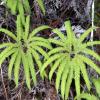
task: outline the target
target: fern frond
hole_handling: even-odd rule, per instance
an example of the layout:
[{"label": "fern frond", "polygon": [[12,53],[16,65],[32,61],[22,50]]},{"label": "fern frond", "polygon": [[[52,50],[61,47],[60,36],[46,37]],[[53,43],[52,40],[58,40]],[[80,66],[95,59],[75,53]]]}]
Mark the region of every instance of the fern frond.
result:
[{"label": "fern frond", "polygon": [[61,86],[61,95],[64,100],[65,90],[66,82],[68,77],[69,69],[68,62],[65,67],[64,71],[62,75]]},{"label": "fern frond", "polygon": [[[34,49],[30,48],[31,51],[36,63],[37,63],[37,64],[39,68],[40,71],[42,67],[42,63],[40,59],[39,55]],[[43,79],[44,76],[46,76],[46,74],[44,70],[41,75]]]},{"label": "fern frond", "polygon": [[66,46],[65,45],[62,41],[50,38],[48,39],[50,43],[54,43],[54,44],[62,46]]},{"label": "fern frond", "polygon": [[[25,39],[26,40],[27,40],[29,32],[30,19],[30,16],[28,16],[26,17],[25,30],[25,37],[24,35]],[[26,1],[28,0],[24,0]]]},{"label": "fern frond", "polygon": [[37,37],[36,36],[32,37],[29,41],[29,42],[33,42],[37,41],[44,42],[49,44],[49,41],[48,40],[41,37]]},{"label": "fern frond", "polygon": [[30,48],[30,49],[35,60],[39,68],[40,70],[42,66],[42,63],[41,63],[39,55],[34,49]]},{"label": "fern frond", "polygon": [[51,45],[44,42],[37,41],[35,42],[30,43],[30,46],[37,46],[44,47],[50,49],[52,49],[52,46]]},{"label": "fern frond", "polygon": [[60,58],[55,62],[53,66],[51,66],[51,69],[49,73],[49,80],[51,81],[54,71],[55,71],[61,62],[64,58],[65,57],[62,57]]},{"label": "fern frond", "polygon": [[92,56],[95,58],[96,58],[96,60],[100,61],[100,57],[97,53],[90,49],[86,49],[84,50],[83,51],[83,52]]},{"label": "fern frond", "polygon": [[37,83],[36,75],[34,65],[32,57],[31,52],[28,51],[27,54],[28,63],[30,68],[30,72],[32,77],[32,79],[34,83],[35,86]]},{"label": "fern frond", "polygon": [[[62,60],[62,61],[59,66],[57,73],[56,82],[56,88],[58,94],[58,91],[60,83],[61,77],[65,67],[67,62],[65,61],[67,60]],[[65,57],[64,59],[66,59]]]},{"label": "fern frond", "polygon": [[19,0],[18,3],[18,9],[20,16],[22,24],[25,25],[25,21],[24,8],[21,0]]},{"label": "fern frond", "polygon": [[2,58],[5,54],[13,49],[13,47],[11,46],[3,50],[0,54],[0,58]]},{"label": "fern frond", "polygon": [[88,42],[83,44],[84,48],[85,47],[96,45],[100,45],[100,41],[91,41],[93,42]]},{"label": "fern frond", "polygon": [[81,98],[88,100],[97,100],[99,99],[95,96],[88,93],[83,93],[81,94],[80,95],[80,96],[75,97],[75,100],[79,99],[83,99]]},{"label": "fern frond", "polygon": [[96,89],[96,91],[99,97],[100,97],[100,78],[97,79],[93,78],[92,79]]},{"label": "fern frond", "polygon": [[72,81],[73,77],[73,68],[74,67],[70,66],[68,77],[67,82],[66,80],[65,93],[65,100],[67,100],[68,99],[69,91]]},{"label": "fern frond", "polygon": [[40,71],[41,71],[41,76],[46,67],[54,61],[58,59],[63,56],[65,55],[62,53],[58,53],[60,54],[56,54],[50,57],[49,58],[43,65]]},{"label": "fern frond", "polygon": [[2,32],[6,34],[12,38],[12,39],[17,40],[16,36],[14,34],[8,30],[3,28],[0,28],[0,32]]},{"label": "fern frond", "polygon": [[16,60],[14,66],[14,76],[16,87],[18,87],[18,83],[19,73],[21,60],[21,54],[19,50],[17,57],[16,56]]},{"label": "fern frond", "polygon": [[28,41],[29,40],[35,35],[41,31],[46,29],[50,29],[52,28],[46,25],[41,25],[43,26],[40,26],[36,28],[30,33],[29,37]]},{"label": "fern frond", "polygon": [[67,21],[63,24],[65,24],[65,26],[67,34],[67,40],[68,38],[67,42],[69,39],[70,43],[70,45],[75,37],[75,34],[73,32],[70,21]]},{"label": "fern frond", "polygon": [[30,86],[30,75],[28,63],[27,60],[28,62],[26,54],[22,51],[21,53],[23,66],[24,68],[25,77],[27,86],[30,90],[31,89]]},{"label": "fern frond", "polygon": [[14,64],[14,63],[18,54],[18,49],[11,57],[8,68],[8,76],[10,80],[11,78],[12,71]]},{"label": "fern frond", "polygon": [[45,16],[45,11],[46,13],[45,8],[43,2],[43,0],[37,0],[38,4],[42,11]]},{"label": "fern frond", "polygon": [[31,46],[42,55],[46,58],[44,59],[48,59],[49,57],[47,53],[41,48],[38,46]]},{"label": "fern frond", "polygon": [[16,48],[12,49],[3,55],[1,59],[0,57],[0,67],[1,69],[1,65],[5,59],[15,52],[16,52],[16,49],[14,49]]},{"label": "fern frond", "polygon": [[85,64],[81,61],[78,62],[81,70],[82,74],[83,77],[87,87],[90,92],[90,90],[91,88],[89,79],[86,68]]},{"label": "fern frond", "polygon": [[74,75],[75,85],[77,96],[81,95],[80,94],[80,67],[77,62],[79,61],[75,60],[74,65],[76,65],[72,67],[74,67],[74,71],[75,77]]},{"label": "fern frond", "polygon": [[61,39],[61,40],[65,42],[65,39],[66,41],[67,37],[65,37],[63,33],[58,29],[57,28],[52,30],[52,31],[58,35]]},{"label": "fern frond", "polygon": [[78,55],[81,60],[86,63],[93,68],[96,72],[100,74],[100,69],[93,61],[86,57],[82,55]]},{"label": "fern frond", "polygon": [[10,47],[17,45],[16,46],[18,45],[15,43],[16,44],[12,43],[8,42],[10,43],[1,43],[0,45],[0,49],[7,47],[11,46]]},{"label": "fern frond", "polygon": [[31,11],[30,7],[29,2],[28,0],[24,0],[23,4],[24,6],[25,12],[29,13],[29,15]]},{"label": "fern frond", "polygon": [[80,40],[81,43],[88,35],[89,35],[92,30],[96,28],[97,27],[92,27],[90,28],[84,32],[81,36],[79,40]]},{"label": "fern frond", "polygon": [[60,53],[62,53],[64,51],[66,51],[66,49],[62,47],[58,47],[53,49],[49,52],[48,53],[49,56],[53,54],[61,52]]},{"label": "fern frond", "polygon": [[17,25],[17,40],[20,41],[22,37],[21,37],[23,33],[23,31],[21,23],[21,16],[19,15],[18,14],[16,23]]},{"label": "fern frond", "polygon": [[[18,0],[13,0],[13,2],[11,6],[12,7],[9,7],[11,10],[12,14],[14,14],[15,16],[17,8]],[[12,6],[12,5],[13,5],[14,6]]]}]

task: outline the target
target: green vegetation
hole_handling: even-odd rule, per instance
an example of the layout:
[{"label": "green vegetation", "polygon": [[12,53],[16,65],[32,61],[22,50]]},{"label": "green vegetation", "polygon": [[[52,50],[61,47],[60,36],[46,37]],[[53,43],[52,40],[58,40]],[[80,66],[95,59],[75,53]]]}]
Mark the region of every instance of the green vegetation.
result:
[{"label": "green vegetation", "polygon": [[[90,91],[91,87],[90,81],[87,70],[87,65],[93,69],[99,74],[100,74],[100,70],[99,66],[95,64],[94,60],[91,59],[91,57],[100,62],[100,57],[97,53],[92,50],[91,46],[98,45],[100,45],[100,41],[92,41],[84,42],[84,41],[93,29],[97,29],[94,27],[87,29],[78,39],[75,35],[75,34],[72,29],[70,21],[65,21],[66,34],[62,33],[58,28],[52,29],[52,32],[56,34],[58,38],[59,39],[53,38],[46,39],[36,34],[43,30],[47,29],[51,29],[51,27],[44,25],[42,25],[36,28],[30,33],[30,17],[31,9],[28,0],[23,0],[25,1],[19,0],[6,0],[7,7],[10,8],[11,11],[14,15],[18,13],[17,17],[16,26],[16,32],[14,33],[4,28],[0,28],[0,33],[4,33],[5,34],[11,38],[11,42],[1,43],[0,46],[1,51],[0,54],[0,69],[1,67],[3,62],[8,58],[10,59],[8,67],[8,75],[9,79],[12,79],[12,75],[14,74],[14,80],[17,88],[17,85],[18,87],[20,67],[22,66],[24,70],[24,72],[26,83],[28,88],[31,89],[31,77],[34,84],[35,85],[37,84],[36,71],[37,67],[38,67],[40,74],[40,75],[43,79],[46,77],[48,77],[51,83],[51,81],[55,72],[56,72],[56,80],[55,84],[57,92],[61,91],[61,95],[64,100],[67,100],[69,95],[70,88],[72,83],[72,80],[74,80],[75,84],[76,95],[75,100],[78,99],[84,98],[88,100],[98,100],[97,97],[91,94],[87,93],[81,93],[81,87],[80,83],[81,79],[81,74],[83,78],[87,87],[88,91]],[[100,97],[100,79],[98,79],[92,78],[93,82],[95,86],[98,97]],[[37,2],[40,8],[44,15],[45,15],[45,9],[42,0],[37,0]],[[50,68],[49,75],[47,76],[46,72],[46,68],[47,68],[49,64]],[[42,55],[42,60],[41,58]]]},{"label": "green vegetation", "polygon": [[[71,28],[71,24],[70,21],[66,21],[65,24],[66,32],[66,36],[62,33],[61,33],[59,29],[53,29],[53,32],[57,34],[59,37],[59,39],[57,40],[53,38],[50,38],[49,40],[51,43],[56,44],[56,47],[51,50],[48,54],[49,55],[49,59],[45,62],[41,70],[41,76],[42,74],[42,73],[48,65],[52,63],[51,69],[49,73],[49,80],[51,81],[53,74],[56,70],[57,69],[56,81],[56,85],[55,85],[58,92],[59,86],[61,90],[61,94],[64,100],[64,98],[68,98],[69,90],[73,79],[75,80],[75,84],[77,96],[81,95],[80,94],[80,76],[81,72],[84,79],[88,89],[89,91],[91,87],[86,68],[86,65],[84,64],[87,64],[97,72],[100,74],[100,68],[90,59],[89,59],[87,55],[89,55],[93,56],[96,60],[100,61],[100,56],[92,50],[89,47],[93,45],[100,44],[100,41],[96,41],[84,43],[83,41],[89,34],[93,29],[94,28],[90,28],[85,32],[83,34],[80,38],[76,38],[76,37]],[[60,84],[61,82],[61,86]]]},{"label": "green vegetation", "polygon": [[[46,58],[47,60],[48,56],[46,52],[42,47],[50,49],[52,48],[48,41],[45,39],[41,37],[37,37],[36,34],[37,33],[42,30],[49,28],[51,27],[49,27],[44,25],[39,27],[35,29],[29,34],[29,26],[30,18],[28,15],[26,18],[25,29],[23,29],[22,24],[20,19],[20,15],[17,16],[17,21],[16,23],[17,29],[15,34],[11,32],[10,31],[3,28],[0,28],[0,32],[2,32],[6,34],[14,40],[16,42],[12,42],[4,43],[0,44],[0,49],[4,48],[4,49],[0,54],[0,67],[1,65],[7,57],[11,56],[11,57],[8,68],[8,76],[11,80],[12,70],[14,70],[14,74],[16,86],[18,86],[19,71],[20,69],[21,64],[23,65],[24,69],[24,70],[26,81],[27,86],[30,90],[30,73],[32,77],[32,79],[33,81],[36,86],[37,81],[36,80],[35,65],[36,63],[40,70],[42,66],[42,63],[40,59],[40,54]],[[34,57],[35,63],[33,60]]]}]

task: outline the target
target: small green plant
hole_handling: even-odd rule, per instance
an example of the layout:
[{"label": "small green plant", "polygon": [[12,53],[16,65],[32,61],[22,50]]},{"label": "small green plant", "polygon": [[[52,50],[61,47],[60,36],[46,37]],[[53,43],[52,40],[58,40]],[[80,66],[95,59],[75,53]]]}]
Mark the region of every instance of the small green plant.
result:
[{"label": "small green plant", "polygon": [[87,56],[93,56],[96,60],[100,61],[100,56],[92,50],[91,50],[90,46],[98,44],[100,44],[100,41],[90,41],[86,43],[83,42],[84,40],[89,34],[93,28],[89,28],[84,34],[82,34],[80,38],[76,38],[76,37],[72,30],[71,26],[70,21],[66,21],[65,23],[66,33],[67,36],[66,36],[58,29],[53,29],[53,32],[57,34],[59,37],[59,39],[50,38],[49,41],[54,44],[56,44],[56,47],[51,50],[50,51],[48,54],[49,55],[49,59],[47,59],[43,65],[42,69],[41,70],[41,75],[48,65],[51,64],[51,69],[49,73],[49,80],[51,81],[53,74],[56,70],[57,68],[56,79],[56,85],[57,93],[60,86],[61,88],[61,94],[63,99],[67,99],[68,97],[70,86],[72,82],[73,78],[75,82],[76,92],[78,97],[80,94],[80,76],[81,72],[84,79],[88,89],[89,91],[91,87],[86,68],[86,64],[87,64],[97,72],[100,74],[100,68]]},{"label": "small green plant", "polygon": [[[25,25],[25,13],[31,14],[29,13],[31,13],[30,4],[29,6],[29,1],[27,0],[6,0],[7,7],[11,9],[12,14],[14,14],[14,15],[18,12],[20,14],[21,18],[22,24]],[[44,5],[42,0],[37,0],[38,4],[44,15],[45,15],[45,10]]]},{"label": "small green plant", "polygon": [[44,50],[45,48],[50,49],[52,48],[49,42],[45,39],[41,37],[37,36],[36,37],[36,32],[37,33],[42,30],[50,28],[51,27],[49,27],[45,25],[39,27],[35,29],[29,34],[29,28],[30,16],[27,16],[25,26],[25,28],[23,28],[21,23],[20,15],[17,16],[17,21],[16,23],[17,29],[15,34],[14,34],[8,30],[3,28],[0,28],[0,32],[2,32],[6,34],[14,40],[16,42],[12,42],[2,43],[0,45],[0,49],[3,49],[1,53],[0,54],[0,67],[4,61],[7,57],[11,57],[10,58],[8,69],[8,75],[11,80],[12,71],[14,71],[14,77],[16,85],[17,86],[18,86],[18,82],[20,66],[23,65],[24,69],[25,79],[26,79],[26,83],[29,89],[30,89],[30,77],[32,77],[32,79],[35,85],[36,85],[37,81],[36,81],[35,64],[36,66],[36,63],[39,68],[39,70],[40,70],[42,66],[42,62],[41,61],[40,56],[44,56],[45,60],[46,58],[47,60],[48,56],[45,50]]}]

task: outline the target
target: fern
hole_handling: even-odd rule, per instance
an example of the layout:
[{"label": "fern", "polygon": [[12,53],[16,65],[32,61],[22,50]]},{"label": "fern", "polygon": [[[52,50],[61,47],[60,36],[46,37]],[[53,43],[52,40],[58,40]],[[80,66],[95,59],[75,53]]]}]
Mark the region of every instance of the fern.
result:
[{"label": "fern", "polygon": [[[41,61],[40,56],[44,56],[45,59],[48,59],[48,55],[44,49],[45,48],[52,49],[52,47],[48,41],[48,40],[45,39],[41,37],[39,37],[35,34],[45,29],[51,28],[47,26],[41,26],[33,30],[32,33],[29,34],[30,16],[27,16],[26,20],[25,24],[26,23],[24,28],[22,27],[21,18],[20,20],[20,15],[18,15],[17,18],[16,24],[17,28],[16,30],[16,34],[13,33],[3,28],[0,28],[0,32],[2,32],[6,34],[14,40],[14,42],[5,43],[1,43],[0,45],[0,49],[2,49],[3,47],[3,49],[0,53],[0,67],[4,61],[7,57],[11,56],[11,58],[9,62],[8,69],[8,76],[10,80],[12,76],[12,72],[14,71],[14,77],[16,85],[16,87],[18,86],[19,74],[20,69],[20,65],[23,65],[24,69],[24,72],[27,86],[30,90],[31,86],[30,88],[30,82],[31,82],[30,78],[31,76],[35,86],[37,82],[36,78],[35,67],[36,63],[37,64],[39,68],[39,70],[40,70],[42,66],[42,62]],[[45,75],[46,75],[45,71],[44,74]]]},{"label": "fern", "polygon": [[[46,69],[49,64],[51,64],[51,69],[49,73],[49,78],[50,82],[52,78],[54,72],[57,71],[56,76],[56,88],[58,92],[59,86],[61,90],[61,94],[63,99],[67,99],[68,97],[70,86],[73,78],[75,81],[76,93],[78,97],[80,94],[80,74],[82,73],[84,80],[89,91],[91,87],[90,84],[90,82],[88,76],[85,64],[87,64],[92,68],[98,73],[100,74],[100,68],[86,55],[89,55],[93,57],[97,60],[100,61],[100,56],[92,50],[88,46],[100,44],[100,41],[96,41],[84,43],[83,41],[89,34],[94,28],[90,28],[85,32],[83,34],[80,38],[76,38],[74,33],[71,28],[71,24],[70,21],[66,21],[65,24],[66,31],[66,35],[64,35],[58,28],[51,30],[59,36],[59,39],[56,39],[52,38],[48,39],[52,44],[56,44],[56,47],[52,49],[48,52],[49,57],[44,63],[42,68],[41,69],[41,74],[42,76],[42,72]],[[61,84],[61,88],[60,86]]]}]

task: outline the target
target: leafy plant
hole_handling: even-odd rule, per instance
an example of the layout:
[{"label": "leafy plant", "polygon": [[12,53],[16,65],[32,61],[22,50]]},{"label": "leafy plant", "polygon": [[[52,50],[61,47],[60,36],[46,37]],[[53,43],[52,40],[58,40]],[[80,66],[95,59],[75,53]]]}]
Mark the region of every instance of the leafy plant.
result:
[{"label": "leafy plant", "polygon": [[[0,54],[0,67],[1,65],[7,57],[11,57],[10,58],[8,69],[8,76],[11,80],[12,71],[14,71],[14,79],[17,87],[18,85],[18,80],[20,67],[22,64],[24,68],[24,72],[27,86],[30,90],[30,77],[32,77],[32,79],[35,85],[36,85],[37,81],[36,78],[35,67],[36,63],[39,68],[39,70],[40,70],[42,66],[42,62],[41,61],[40,56],[44,56],[45,60],[46,58],[47,60],[48,56],[45,50],[43,49],[46,48],[50,49],[52,48],[49,42],[45,39],[41,37],[37,36],[36,37],[36,32],[37,33],[42,30],[50,28],[51,27],[49,27],[45,25],[39,27],[35,29],[29,34],[29,28],[30,16],[27,16],[25,25],[24,29],[21,25],[23,24],[21,24],[20,15],[18,15],[17,18],[16,26],[17,26],[16,34],[13,33],[6,29],[2,28],[0,28],[0,32],[3,32],[13,39],[16,42],[12,42],[2,43],[0,45],[0,49],[3,49],[1,53]],[[44,73],[45,75],[45,72]]]},{"label": "leafy plant", "polygon": [[57,34],[59,37],[59,39],[50,38],[49,40],[51,43],[56,44],[56,47],[51,50],[50,51],[48,54],[49,55],[49,59],[46,60],[41,69],[41,76],[43,72],[47,67],[48,65],[52,63],[51,69],[49,73],[49,80],[51,81],[53,74],[56,70],[57,68],[56,79],[56,85],[57,93],[60,86],[62,98],[65,99],[63,98],[67,99],[68,97],[70,86],[72,82],[73,78],[75,82],[76,92],[78,97],[80,94],[80,76],[81,72],[84,79],[88,89],[89,91],[91,87],[90,84],[90,82],[88,76],[88,74],[86,68],[86,64],[87,64],[97,72],[100,74],[100,69],[87,55],[92,56],[99,61],[100,61],[100,56],[92,50],[89,47],[93,45],[100,44],[100,41],[90,41],[86,43],[83,42],[84,40],[89,34],[93,28],[89,28],[84,34],[82,34],[80,38],[76,38],[75,35],[72,30],[71,26],[70,21],[66,21],[65,23],[66,33],[67,31],[66,36],[58,29],[53,29],[53,32]]},{"label": "leafy plant", "polygon": [[[13,15],[14,13],[14,16],[17,12],[18,10],[18,12],[21,16],[21,20],[23,21],[23,24],[25,24],[25,20],[24,13],[29,13],[29,15],[31,11],[29,3],[29,0],[6,0],[6,1],[8,8],[10,8]],[[45,14],[45,10],[43,2],[43,0],[37,0],[39,6],[43,13],[44,14]]]}]

